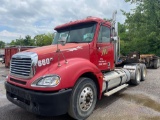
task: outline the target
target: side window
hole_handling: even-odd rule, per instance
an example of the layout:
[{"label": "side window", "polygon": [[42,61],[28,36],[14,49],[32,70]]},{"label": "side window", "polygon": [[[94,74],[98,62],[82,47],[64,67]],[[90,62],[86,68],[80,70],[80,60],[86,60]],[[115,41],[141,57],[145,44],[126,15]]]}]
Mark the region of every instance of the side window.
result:
[{"label": "side window", "polygon": [[98,39],[98,43],[103,43],[110,42],[110,29],[109,28],[105,26],[101,26],[99,33]]}]

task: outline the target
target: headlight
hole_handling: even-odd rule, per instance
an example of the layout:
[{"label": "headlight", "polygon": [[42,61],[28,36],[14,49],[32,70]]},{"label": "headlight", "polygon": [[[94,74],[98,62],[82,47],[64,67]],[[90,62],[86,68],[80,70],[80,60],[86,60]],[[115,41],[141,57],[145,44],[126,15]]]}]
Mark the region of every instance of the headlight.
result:
[{"label": "headlight", "polygon": [[60,77],[57,75],[46,75],[48,76],[44,76],[40,78],[33,82],[31,86],[38,87],[48,87],[46,86],[50,87],[54,87],[57,86],[60,82]]}]

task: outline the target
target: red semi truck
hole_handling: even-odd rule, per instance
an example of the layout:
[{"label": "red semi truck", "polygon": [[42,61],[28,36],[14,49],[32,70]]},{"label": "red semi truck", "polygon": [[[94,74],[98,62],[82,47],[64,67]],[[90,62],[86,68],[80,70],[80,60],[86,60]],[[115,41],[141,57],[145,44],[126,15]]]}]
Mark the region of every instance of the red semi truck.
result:
[{"label": "red semi truck", "polygon": [[20,52],[12,56],[10,67],[10,72],[5,83],[6,93],[7,99],[13,103],[31,112],[39,115],[48,116],[52,116],[59,115],[67,113],[72,117],[76,119],[84,119],[88,117],[93,111],[95,107],[97,100],[101,98],[102,95],[109,96],[117,92],[131,84],[137,85],[140,84],[140,81],[144,81],[146,76],[146,68],[145,64],[139,63],[133,63],[127,64],[120,68],[115,66],[120,63],[119,56],[119,38],[115,34],[115,13],[113,14],[113,18],[112,22],[104,20],[99,18],[93,17],[89,17],[85,19],[71,22],[55,27],[55,29],[57,32],[52,45],[32,49]]}]

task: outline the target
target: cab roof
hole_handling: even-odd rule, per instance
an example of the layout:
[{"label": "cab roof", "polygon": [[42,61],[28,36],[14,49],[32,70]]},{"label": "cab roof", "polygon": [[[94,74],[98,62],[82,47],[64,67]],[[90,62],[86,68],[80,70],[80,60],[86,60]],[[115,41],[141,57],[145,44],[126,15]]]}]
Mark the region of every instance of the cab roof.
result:
[{"label": "cab roof", "polygon": [[104,23],[108,25],[109,26],[111,26],[111,22],[105,20],[97,17],[88,17],[86,18],[81,20],[71,21],[71,22],[60,25],[54,28],[54,30],[56,30],[70,26],[83,23],[91,22]]}]

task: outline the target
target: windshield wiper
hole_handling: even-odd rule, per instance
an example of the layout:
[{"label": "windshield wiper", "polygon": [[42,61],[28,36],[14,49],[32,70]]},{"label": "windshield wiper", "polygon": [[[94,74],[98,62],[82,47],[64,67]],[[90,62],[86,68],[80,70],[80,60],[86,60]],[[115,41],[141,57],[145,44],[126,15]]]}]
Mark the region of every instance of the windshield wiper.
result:
[{"label": "windshield wiper", "polygon": [[92,41],[69,41],[66,43],[90,43]]},{"label": "windshield wiper", "polygon": [[83,42],[77,41],[67,41],[67,43],[81,43]]},{"label": "windshield wiper", "polygon": [[88,43],[92,41],[90,41],[69,41],[66,43]]}]

